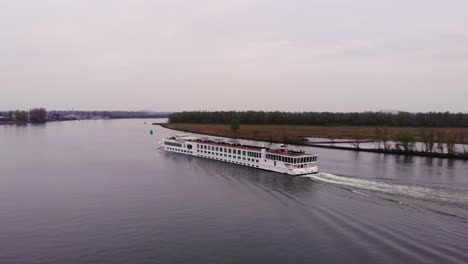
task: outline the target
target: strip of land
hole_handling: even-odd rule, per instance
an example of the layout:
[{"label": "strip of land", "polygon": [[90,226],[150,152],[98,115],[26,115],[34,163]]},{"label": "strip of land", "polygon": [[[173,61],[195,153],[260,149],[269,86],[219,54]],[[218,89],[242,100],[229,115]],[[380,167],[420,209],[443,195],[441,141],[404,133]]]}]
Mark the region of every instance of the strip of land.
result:
[{"label": "strip of land", "polygon": [[[275,142],[281,142],[293,144],[304,144],[304,138],[310,137],[334,139],[346,139],[375,140],[375,135],[376,128],[384,129],[383,127],[369,126],[312,126],[290,125],[241,125],[238,131],[232,130],[229,125],[219,124],[199,124],[177,123],[160,124],[167,128],[188,132],[217,136]],[[389,137],[392,138],[399,133],[404,132],[411,134],[418,141],[422,141],[420,132],[424,130],[429,131],[433,130],[436,133],[441,132],[447,135],[464,135],[461,137],[456,137],[457,144],[468,144],[468,128],[456,128],[446,127],[442,128],[416,127],[386,127]]]},{"label": "strip of land", "polygon": [[[232,129],[230,125],[214,124],[163,123],[155,123],[155,125],[160,125],[166,128],[187,132],[216,136],[272,142],[280,142],[289,144],[306,145],[323,148],[382,153],[443,158],[468,159],[468,148],[464,145],[461,149],[455,150],[454,144],[462,144],[467,144],[468,134],[468,128],[461,128],[405,127],[351,126],[312,126],[290,125],[241,125],[240,129],[236,131]],[[413,139],[412,143],[408,142],[397,142],[397,144],[403,144],[402,146],[370,148],[360,148],[358,142],[382,142],[377,134],[382,130],[386,131],[388,140],[392,140],[402,133],[409,136]],[[431,150],[426,150],[415,148],[413,144],[417,141],[422,141],[427,133],[438,134],[443,135],[448,141],[440,143],[432,143]],[[349,142],[353,142],[354,147],[349,147],[330,144],[317,144],[321,142],[305,142],[304,138],[318,138],[327,139],[330,141],[339,142],[339,139],[344,139]]]}]

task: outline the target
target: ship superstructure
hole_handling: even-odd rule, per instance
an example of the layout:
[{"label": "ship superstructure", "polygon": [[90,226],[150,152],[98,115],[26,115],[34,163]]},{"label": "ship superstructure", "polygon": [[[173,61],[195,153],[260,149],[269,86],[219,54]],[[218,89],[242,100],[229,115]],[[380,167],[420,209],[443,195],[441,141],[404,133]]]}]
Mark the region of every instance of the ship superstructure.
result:
[{"label": "ship superstructure", "polygon": [[317,160],[317,154],[310,154],[300,151],[287,150],[283,145],[277,149],[238,144],[240,143],[230,143],[219,140],[201,138],[183,135],[164,138],[161,143],[164,150],[198,157],[210,159],[261,169],[292,175],[301,175],[314,173],[318,173]]}]

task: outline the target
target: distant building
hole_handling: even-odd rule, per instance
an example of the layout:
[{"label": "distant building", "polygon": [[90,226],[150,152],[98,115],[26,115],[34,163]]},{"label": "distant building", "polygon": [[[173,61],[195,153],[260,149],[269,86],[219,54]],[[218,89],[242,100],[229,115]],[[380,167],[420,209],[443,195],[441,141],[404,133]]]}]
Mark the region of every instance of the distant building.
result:
[{"label": "distant building", "polygon": [[59,114],[54,112],[50,114],[49,113],[48,119],[52,121],[61,120],[62,117],[61,114]]},{"label": "distant building", "polygon": [[389,114],[396,115],[400,113],[401,112],[403,111],[395,110],[380,110],[379,113],[385,114]]},{"label": "distant building", "polygon": [[0,120],[1,122],[12,121],[12,117],[10,115],[6,114],[0,114]]}]

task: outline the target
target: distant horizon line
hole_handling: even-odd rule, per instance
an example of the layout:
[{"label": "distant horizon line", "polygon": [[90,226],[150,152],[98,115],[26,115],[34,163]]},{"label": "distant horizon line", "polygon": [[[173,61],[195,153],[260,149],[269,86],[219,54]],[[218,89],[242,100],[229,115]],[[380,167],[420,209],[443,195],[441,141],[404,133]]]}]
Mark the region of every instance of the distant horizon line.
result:
[{"label": "distant horizon line", "polygon": [[437,113],[468,114],[468,111],[464,112],[460,111],[433,111],[435,110],[427,111],[416,111],[394,110],[376,110],[354,111],[326,111],[328,110],[320,111],[296,111],[274,110],[185,110],[171,111],[149,110],[94,110],[72,109],[65,110],[61,109],[48,109],[44,107],[32,107],[27,109],[1,110],[0,111],[2,113],[13,111],[26,111],[37,108],[45,108],[47,112],[59,111],[60,112],[131,112],[154,113],[166,113],[189,112],[251,112],[273,112],[296,113],[384,113],[394,114],[403,113],[411,113],[415,114],[420,113]]}]

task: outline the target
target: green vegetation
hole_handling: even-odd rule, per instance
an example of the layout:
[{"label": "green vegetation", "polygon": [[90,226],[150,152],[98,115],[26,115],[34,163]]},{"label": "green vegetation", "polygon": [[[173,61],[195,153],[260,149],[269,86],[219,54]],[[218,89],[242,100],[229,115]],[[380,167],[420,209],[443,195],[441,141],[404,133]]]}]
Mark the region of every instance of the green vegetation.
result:
[{"label": "green vegetation", "polygon": [[[222,124],[188,124],[171,123],[163,125],[168,128],[190,132],[220,136],[224,136],[236,138],[242,138],[265,141],[270,141],[301,144],[304,143],[304,138],[309,137],[324,138],[332,140],[339,139],[355,139],[376,141],[381,142],[382,150],[390,147],[389,142],[393,140],[399,132],[406,131],[412,135],[417,142],[423,142],[420,135],[422,129],[435,134],[441,131],[452,135],[458,135],[457,143],[461,143],[468,144],[468,128],[424,128],[402,127],[379,127],[365,126],[361,127],[347,126],[312,126],[290,125],[241,125],[239,130],[236,132],[231,129],[230,125]],[[376,137],[376,131],[380,131],[380,136]],[[434,142],[438,142],[435,138]]]},{"label": "green vegetation", "polygon": [[415,136],[409,133],[407,132],[409,131],[401,131],[395,136],[394,141],[396,141],[396,148],[398,151],[401,147],[405,152],[413,152],[415,147],[416,141]]},{"label": "green vegetation", "polygon": [[132,111],[51,111],[49,114],[45,108],[34,108],[29,111],[22,111],[18,110],[14,111],[0,112],[0,124],[22,124],[30,122],[33,123],[44,123],[48,121],[58,121],[101,118],[106,119],[135,118],[167,118],[170,113],[162,112]]},{"label": "green vegetation", "polygon": [[[455,147],[455,144],[468,144],[468,128],[426,128],[404,127],[377,127],[367,126],[363,127],[349,126],[311,126],[289,125],[242,125],[238,131],[233,131],[230,125],[222,124],[189,124],[169,123],[162,126],[172,129],[196,133],[218,136],[249,139],[262,141],[287,143],[292,144],[304,144],[304,138],[308,137],[323,138],[333,142],[338,139],[348,139],[350,144],[357,150],[363,150],[361,144],[365,141],[376,142],[378,147],[372,151],[379,152],[405,154],[413,154],[442,157],[448,156],[466,158],[468,153],[468,148],[466,145]],[[422,147],[416,148],[416,142],[421,142]]]},{"label": "green vegetation", "polygon": [[242,124],[257,124],[270,125],[274,124],[281,125],[303,125],[326,126],[379,126],[402,127],[468,127],[468,114],[443,112],[413,113],[401,112],[397,114],[392,114],[376,112],[344,113],[320,112],[274,112],[252,111],[237,112],[233,111],[225,112],[221,111],[213,112],[206,112],[195,111],[191,112],[181,112],[169,114],[169,123],[188,123],[211,124],[229,124],[231,120],[236,119]]},{"label": "green vegetation", "polygon": [[47,113],[45,108],[33,108],[35,109],[31,109],[29,114],[31,123],[43,123],[47,122]]},{"label": "green vegetation", "polygon": [[238,120],[236,119],[232,119],[230,123],[230,126],[231,130],[236,131],[238,131],[240,129],[240,125]]},{"label": "green vegetation", "polygon": [[19,123],[25,123],[29,122],[29,115],[27,111],[23,111],[17,110],[14,113],[14,121],[18,122]]}]

